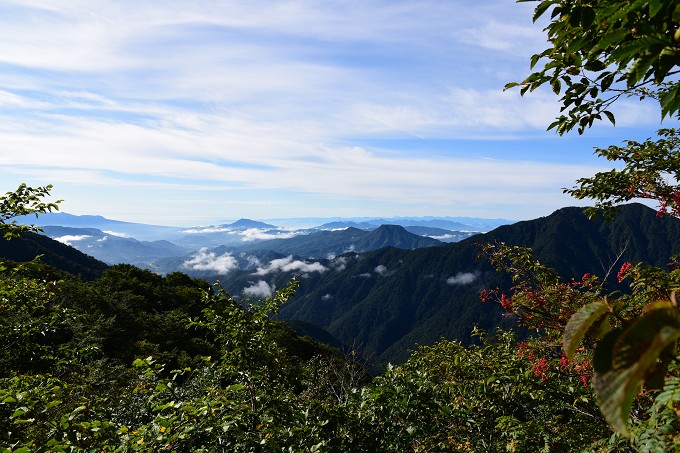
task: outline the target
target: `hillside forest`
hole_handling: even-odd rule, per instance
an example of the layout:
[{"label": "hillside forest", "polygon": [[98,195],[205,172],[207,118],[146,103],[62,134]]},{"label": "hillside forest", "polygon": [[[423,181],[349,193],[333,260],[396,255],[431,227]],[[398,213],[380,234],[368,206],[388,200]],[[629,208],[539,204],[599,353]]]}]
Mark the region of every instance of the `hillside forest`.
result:
[{"label": "hillside forest", "polygon": [[[527,223],[509,232],[537,233],[515,244],[490,235],[473,253],[498,276],[496,284],[477,292],[475,304],[497,317],[484,329],[471,325],[466,339],[443,338],[415,347],[401,360],[376,368],[367,363],[358,344],[337,349],[297,333],[280,316],[295,306],[305,313],[305,305],[295,299],[306,283],[302,275],[291,279],[265,299],[233,296],[226,281],[212,284],[177,272],[163,276],[128,265],[106,266],[71,253],[69,269],[47,263],[49,256],[0,261],[0,452],[61,451],[333,452],[680,451],[680,371],[678,363],[680,263],[676,248],[680,206],[680,139],[675,129],[661,129],[656,138],[595,151],[618,168],[578,180],[570,195],[596,201],[586,215],[600,218],[593,228],[612,241],[614,255],[598,255],[595,242],[564,239],[585,216],[559,210],[550,226],[566,236],[541,235],[550,222]],[[524,81],[508,84],[526,95],[546,84],[560,99],[562,114],[549,126],[562,135],[575,128],[581,134],[602,118],[616,122],[609,107],[624,95],[658,102],[661,117],[677,120],[680,103],[680,84],[675,76],[680,65],[680,7],[673,1],[543,0],[535,8],[535,20],[548,15],[549,48],[531,58],[533,72]],[[37,228],[16,222],[15,217],[56,210],[59,202],[47,202],[51,187],[21,187],[0,197],[0,231],[10,244],[29,236]],[[658,205],[650,219],[639,206],[614,208],[636,198]],[[470,247],[473,237],[457,245],[422,249],[424,254]],[[549,265],[550,256],[564,258],[560,266]],[[582,274],[578,263],[598,263]],[[394,254],[407,253],[388,249],[374,253]],[[606,225],[617,225],[618,237]]]}]

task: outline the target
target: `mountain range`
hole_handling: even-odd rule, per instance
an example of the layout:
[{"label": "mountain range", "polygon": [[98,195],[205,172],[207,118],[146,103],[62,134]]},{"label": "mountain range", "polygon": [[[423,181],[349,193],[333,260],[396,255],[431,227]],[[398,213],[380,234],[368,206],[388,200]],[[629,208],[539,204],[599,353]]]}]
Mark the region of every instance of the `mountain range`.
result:
[{"label": "mountain range", "polygon": [[673,218],[657,218],[654,210],[638,204],[623,206],[612,222],[588,220],[579,208],[564,208],[546,217],[505,226],[452,244],[409,250],[388,247],[365,253],[350,253],[324,260],[295,260],[290,257],[274,260],[251,271],[235,270],[223,275],[215,275],[232,294],[266,295],[295,275],[301,275],[302,286],[297,295],[281,312],[282,319],[305,321],[322,327],[343,342],[359,341],[378,363],[402,361],[416,344],[430,344],[443,337],[469,342],[473,324],[488,329],[513,323],[495,305],[479,303],[479,292],[486,288],[508,289],[511,283],[508,277],[493,270],[489,264],[476,258],[482,243],[499,242],[530,247],[541,261],[566,277],[579,277],[588,272],[603,276],[614,266],[624,261],[643,262],[664,267],[671,255],[680,252],[680,220]]},{"label": "mountain range", "polygon": [[[417,344],[430,344],[442,337],[469,342],[473,324],[489,330],[501,325],[510,326],[515,321],[504,316],[499,307],[479,302],[479,291],[486,288],[508,289],[511,283],[507,276],[496,272],[485,262],[477,259],[480,243],[500,242],[531,247],[540,261],[556,269],[562,276],[579,278],[587,272],[603,275],[623,261],[642,262],[664,267],[672,254],[680,253],[680,220],[671,217],[658,219],[654,210],[638,204],[622,206],[611,222],[587,220],[580,208],[563,208],[546,217],[498,227],[490,232],[476,235],[459,242],[414,248],[413,243],[403,243],[404,249],[389,245],[365,253],[356,250],[335,254],[314,253],[314,243],[288,243],[288,248],[278,252],[261,248],[256,256],[255,250],[230,251],[229,247],[208,249],[184,257],[166,258],[175,260],[175,269],[212,281],[219,279],[224,288],[237,297],[266,297],[296,275],[301,278],[302,286],[292,301],[281,310],[280,317],[301,325],[314,326],[317,331],[326,332],[346,344],[358,342],[378,364],[403,361]],[[371,231],[349,229],[296,236],[285,241],[303,237],[324,238],[328,244],[332,233],[354,236],[358,245],[360,235],[373,234],[373,244],[386,244],[409,233],[400,226],[384,226]],[[45,253],[44,261],[54,251],[63,255],[67,247],[44,238],[50,250],[30,249],[30,253]],[[86,266],[87,258],[82,257],[79,266]],[[297,244],[304,253],[297,253],[293,244]],[[18,240],[1,243],[19,245]],[[8,252],[6,247],[0,251],[4,257]]]},{"label": "mountain range", "polygon": [[[335,222],[332,229],[326,225],[303,229],[284,228],[264,222],[241,218],[233,223],[181,228],[129,223],[111,220],[98,216],[77,216],[61,213],[49,213],[39,218],[36,225],[43,227],[44,234],[109,264],[127,263],[161,272],[171,272],[173,262],[191,260],[190,255],[198,253],[204,248],[214,249],[217,254],[247,252],[256,256],[271,252],[308,258],[313,257],[326,257],[354,250],[367,251],[389,246],[404,248],[417,248],[457,241],[478,233],[472,226],[441,219],[422,219],[423,224],[449,224],[464,227],[466,231],[454,231],[431,226],[413,225],[405,227],[367,222],[360,223],[362,228],[347,226],[356,223],[351,221]],[[414,219],[397,219],[403,223],[419,223]],[[18,221],[29,223],[36,220],[19,218]],[[484,229],[482,219],[478,219],[480,229]]]}]

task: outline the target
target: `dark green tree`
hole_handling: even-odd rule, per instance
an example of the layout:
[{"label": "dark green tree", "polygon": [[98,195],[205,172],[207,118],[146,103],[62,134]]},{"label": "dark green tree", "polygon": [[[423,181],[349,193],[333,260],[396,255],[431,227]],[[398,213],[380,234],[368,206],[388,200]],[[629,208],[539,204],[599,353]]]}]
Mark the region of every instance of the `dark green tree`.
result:
[{"label": "dark green tree", "polygon": [[628,1],[606,0],[517,0],[538,2],[534,15],[534,21],[550,13],[550,22],[545,29],[550,47],[531,57],[531,68],[540,67],[522,81],[506,84],[507,89],[519,85],[522,95],[548,84],[560,99],[562,113],[548,128],[563,134],[575,128],[581,133],[604,116],[614,123],[616,119],[608,108],[622,97],[634,96],[641,99],[652,98],[659,102],[662,117],[677,116],[680,108],[680,84],[677,77],[680,60],[680,5],[674,0],[646,0]]}]

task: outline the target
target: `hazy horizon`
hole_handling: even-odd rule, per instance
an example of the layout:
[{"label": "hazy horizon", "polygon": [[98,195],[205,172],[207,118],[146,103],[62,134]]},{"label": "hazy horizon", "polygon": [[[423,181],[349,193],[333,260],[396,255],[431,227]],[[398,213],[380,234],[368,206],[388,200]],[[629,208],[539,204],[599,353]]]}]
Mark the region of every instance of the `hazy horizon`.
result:
[{"label": "hazy horizon", "polygon": [[183,224],[165,224],[157,222],[131,222],[94,213],[86,214],[77,214],[61,211],[55,211],[47,214],[41,214],[37,219],[31,214],[18,217],[19,221],[37,225],[59,225],[59,223],[51,223],[54,215],[76,216],[80,218],[87,217],[100,217],[112,222],[139,223],[144,225],[179,228],[200,227],[231,224],[241,220],[248,220],[271,224],[275,226],[287,228],[310,228],[320,226],[326,223],[339,222],[367,222],[379,220],[412,220],[416,221],[443,220],[462,223],[473,221],[487,225],[513,223],[517,220],[501,218],[490,218],[459,216],[395,216],[383,217],[379,216],[359,217],[318,217],[314,216],[306,217],[253,218],[244,217],[217,219],[213,222],[199,224],[195,223]]}]

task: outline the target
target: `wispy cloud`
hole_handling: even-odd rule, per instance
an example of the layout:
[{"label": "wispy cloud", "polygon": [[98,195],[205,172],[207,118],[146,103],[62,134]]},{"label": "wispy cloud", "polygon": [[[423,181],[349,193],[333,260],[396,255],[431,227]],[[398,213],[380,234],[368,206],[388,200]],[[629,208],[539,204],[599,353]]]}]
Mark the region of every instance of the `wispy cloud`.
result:
[{"label": "wispy cloud", "polygon": [[339,272],[340,272],[346,269],[348,262],[347,258],[345,257],[334,257],[329,259],[331,259],[331,260],[330,264],[333,269]]},{"label": "wispy cloud", "polygon": [[447,278],[446,282],[448,285],[457,286],[467,285],[473,283],[478,277],[478,275],[474,273],[468,272],[466,273],[459,273],[453,276]]},{"label": "wispy cloud", "polygon": [[65,235],[58,237],[54,238],[55,240],[60,242],[66,245],[72,245],[72,242],[75,242],[84,240],[93,237],[89,235]]},{"label": "wispy cloud", "polygon": [[392,275],[397,271],[393,270],[389,270],[386,266],[382,265],[379,265],[374,268],[374,272],[379,275],[382,276],[390,276]]},{"label": "wispy cloud", "polygon": [[253,228],[250,228],[238,233],[242,236],[242,240],[247,242],[252,241],[258,240],[281,239],[285,239],[293,237],[304,233],[298,230],[293,231],[289,231],[275,230],[276,231]]},{"label": "wispy cloud", "polygon": [[214,252],[210,252],[207,248],[203,247],[193,257],[185,261],[182,265],[182,267],[198,271],[213,271],[221,274],[225,274],[237,268],[238,266],[237,260],[230,254],[226,254],[218,255]]},{"label": "wispy cloud", "polygon": [[104,230],[103,232],[109,235],[119,237],[125,238],[129,238],[130,236],[124,233],[115,232],[113,231]]},{"label": "wispy cloud", "polygon": [[233,229],[228,227],[216,226],[207,226],[209,227],[193,228],[185,229],[180,232],[188,234],[203,234],[226,233],[234,233]]},{"label": "wispy cloud", "polygon": [[264,298],[271,297],[275,289],[266,282],[260,279],[258,282],[251,285],[243,289],[243,293],[249,296],[259,297]]},{"label": "wispy cloud", "polygon": [[287,257],[270,261],[265,267],[259,267],[255,273],[257,275],[265,275],[277,272],[299,272],[305,274],[317,272],[322,273],[329,269],[318,262],[307,263],[307,262],[299,260],[293,260],[292,256]]}]

